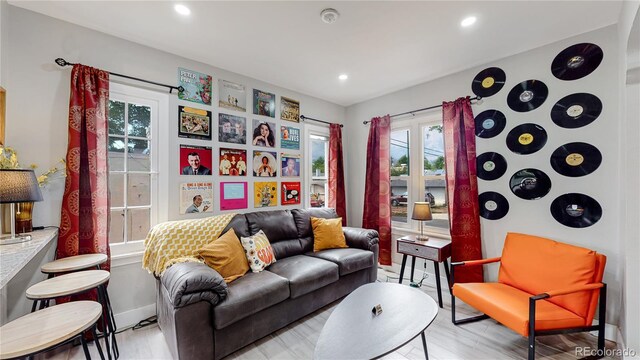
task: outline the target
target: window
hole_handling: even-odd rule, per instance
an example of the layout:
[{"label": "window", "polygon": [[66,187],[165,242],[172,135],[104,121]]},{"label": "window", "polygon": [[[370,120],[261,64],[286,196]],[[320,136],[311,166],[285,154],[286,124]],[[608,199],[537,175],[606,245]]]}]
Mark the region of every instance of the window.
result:
[{"label": "window", "polygon": [[392,222],[394,227],[400,227],[415,230],[419,230],[419,222],[411,220],[411,213],[414,202],[422,201],[429,202],[432,208],[433,220],[424,223],[425,229],[430,232],[448,234],[449,225],[444,164],[444,147],[441,118],[433,116],[405,121],[400,120],[393,123],[390,152],[391,158],[390,170]]},{"label": "window", "polygon": [[310,165],[309,198],[309,207],[325,207],[327,203],[328,185],[328,157],[329,139],[326,133],[311,132],[309,135],[309,152],[311,156],[307,156],[311,163]]},{"label": "window", "polygon": [[109,113],[109,135],[108,146],[109,168],[109,186],[111,198],[111,207],[110,244],[116,246],[134,244],[140,246],[150,228],[158,222],[158,184],[157,177],[159,173],[158,148],[159,101],[152,99],[164,96],[153,92],[116,84],[111,84],[110,100],[108,105]]}]

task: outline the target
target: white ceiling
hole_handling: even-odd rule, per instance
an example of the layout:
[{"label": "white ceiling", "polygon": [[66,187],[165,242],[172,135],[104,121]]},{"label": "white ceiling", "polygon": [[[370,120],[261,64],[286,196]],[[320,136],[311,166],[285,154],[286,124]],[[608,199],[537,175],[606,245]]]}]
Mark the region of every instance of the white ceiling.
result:
[{"label": "white ceiling", "polygon": [[[193,11],[187,19],[173,11],[174,1],[14,1],[10,4],[192,59],[346,106],[521,52],[581,33],[617,23],[621,9],[621,1],[423,1],[416,2],[332,1],[262,1],[256,2],[234,1],[221,2],[203,1],[182,2]],[[333,7],[341,13],[340,19],[331,26],[322,22],[319,15],[325,7]],[[462,29],[459,22],[468,15],[475,15],[479,19],[474,26]],[[337,77],[341,73],[349,73],[349,80],[341,83]]]}]

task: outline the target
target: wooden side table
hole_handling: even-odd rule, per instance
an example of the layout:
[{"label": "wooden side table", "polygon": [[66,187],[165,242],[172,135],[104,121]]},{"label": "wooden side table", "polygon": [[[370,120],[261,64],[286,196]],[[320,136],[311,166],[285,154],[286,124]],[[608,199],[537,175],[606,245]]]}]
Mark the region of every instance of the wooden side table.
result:
[{"label": "wooden side table", "polygon": [[416,257],[433,261],[437,286],[439,307],[443,309],[443,304],[441,290],[439,263],[444,263],[445,272],[447,280],[447,286],[450,292],[451,284],[450,279],[448,259],[451,255],[451,240],[431,239],[425,241],[417,240],[416,236],[410,235],[397,239],[397,252],[403,254],[402,266],[401,269],[399,283],[402,283],[406,263],[408,255],[412,256],[411,275],[411,281],[413,281]]}]

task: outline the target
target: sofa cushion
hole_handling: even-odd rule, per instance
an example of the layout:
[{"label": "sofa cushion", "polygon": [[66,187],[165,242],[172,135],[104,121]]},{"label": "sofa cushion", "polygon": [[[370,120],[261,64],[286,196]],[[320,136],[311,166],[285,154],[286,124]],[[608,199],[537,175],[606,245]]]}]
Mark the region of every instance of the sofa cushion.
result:
[{"label": "sofa cushion", "polygon": [[255,234],[262,229],[272,243],[275,243],[282,240],[298,239],[298,233],[294,219],[290,211],[286,210],[278,210],[274,211],[263,211],[245,214],[248,222],[251,235]]},{"label": "sofa cushion", "polygon": [[311,252],[304,254],[306,255],[323,259],[337,264],[339,268],[339,275],[342,276],[361,270],[369,268],[374,266],[374,254],[372,251],[350,248],[345,248],[343,249],[331,249],[315,252]]},{"label": "sofa cushion", "polygon": [[338,216],[334,208],[312,208],[308,209],[294,209],[290,211],[294,219],[298,232],[298,237],[302,238],[309,237],[313,235],[310,218],[313,217],[330,219],[333,218],[337,218]]},{"label": "sofa cushion", "polygon": [[[453,287],[454,296],[513,330],[523,336],[528,337],[529,315],[529,298],[533,295],[505,284],[497,283],[456,283]],[[538,300],[536,304],[536,330],[545,330],[585,326],[585,320],[572,312],[546,300]]]},{"label": "sofa cushion", "polygon": [[267,267],[276,262],[276,257],[274,256],[274,252],[270,243],[264,232],[260,230],[258,233],[249,237],[242,237],[241,240],[245,255],[252,272],[258,272],[262,271]]},{"label": "sofa cushion", "polygon": [[214,324],[216,329],[222,329],[226,326],[285,300],[290,296],[288,280],[269,271],[263,271],[258,273],[249,273],[233,282],[228,285],[226,300],[219,303],[214,309]]},{"label": "sofa cushion", "polygon": [[342,218],[328,219],[311,217],[311,221],[313,230],[314,242],[314,251],[319,251],[327,249],[340,248],[347,248],[347,246],[344,234],[342,230]]},{"label": "sofa cushion", "polygon": [[249,265],[243,248],[232,227],[231,229],[216,239],[198,250],[198,254],[204,259],[205,264],[217,271],[223,277],[225,282],[229,283],[245,274],[249,269]]},{"label": "sofa cushion", "polygon": [[296,298],[332,283],[339,279],[339,273],[338,266],[334,263],[317,258],[301,255],[296,255],[281,260],[271,266],[266,270],[289,280],[289,285],[291,298]]},{"label": "sofa cushion", "polygon": [[238,237],[245,237],[250,236],[249,228],[247,220],[244,214],[236,214],[230,221],[222,232],[222,233],[226,233],[229,229],[233,228],[235,232]]}]

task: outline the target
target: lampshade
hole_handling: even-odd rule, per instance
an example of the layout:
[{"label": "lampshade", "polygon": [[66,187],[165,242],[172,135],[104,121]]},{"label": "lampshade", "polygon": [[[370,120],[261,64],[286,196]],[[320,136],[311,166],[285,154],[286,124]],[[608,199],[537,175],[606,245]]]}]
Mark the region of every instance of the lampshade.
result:
[{"label": "lampshade", "polygon": [[414,205],[412,215],[412,219],[415,220],[419,220],[423,221],[432,220],[432,215],[430,205],[428,202],[415,202]]},{"label": "lampshade", "polygon": [[34,202],[43,200],[36,176],[33,170],[21,169],[2,169],[0,172],[0,203]]}]

